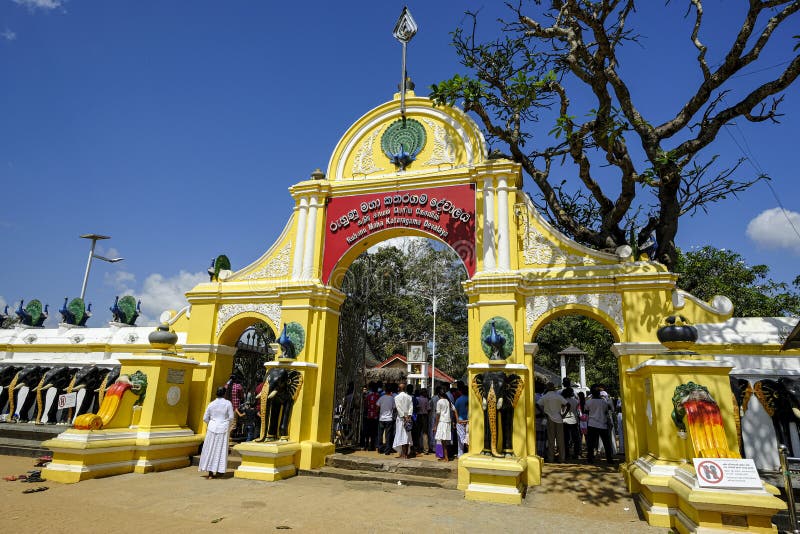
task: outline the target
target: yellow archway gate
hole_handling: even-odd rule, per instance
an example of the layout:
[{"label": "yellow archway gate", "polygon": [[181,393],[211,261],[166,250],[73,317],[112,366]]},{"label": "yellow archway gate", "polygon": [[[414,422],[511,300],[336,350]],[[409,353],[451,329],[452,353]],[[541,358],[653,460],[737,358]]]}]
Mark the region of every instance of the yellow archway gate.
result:
[{"label": "yellow archway gate", "polygon": [[[625,416],[626,475],[631,491],[647,496],[652,524],[672,524],[679,499],[666,474],[661,490],[653,490],[653,466],[685,464],[689,457],[669,426],[672,390],[654,388],[654,384],[677,385],[697,377],[711,389],[727,386],[728,369],[709,356],[668,354],[655,335],[664,318],[679,312],[694,322],[717,323],[732,315],[724,301],[711,306],[675,289],[676,276],[660,264],[591,250],[563,236],[543,219],[523,191],[520,166],[508,160],[487,158],[487,147],[478,126],[458,108],[434,106],[430,100],[407,92],[402,116],[399,96],[367,113],[348,129],[333,151],[326,173],[318,172],[289,189],[295,203],[294,212],[277,241],[261,258],[238,272],[222,274],[218,280],[198,285],[186,295],[191,306],[172,321],[174,330],[187,332],[183,352],[199,363],[192,372],[188,424],[197,434],[203,431],[202,413],[215,388],[225,382],[231,366],[233,340],[251,323],[261,320],[292,339],[296,357],[272,362],[271,367],[302,375],[287,433],[281,440],[239,445],[243,461],[235,476],[273,481],[295,474],[297,469],[319,468],[334,449],[330,441],[339,310],[345,296],[338,288],[351,262],[372,244],[396,236],[421,235],[445,242],[460,255],[470,277],[464,285],[469,301],[469,381],[488,381],[492,372],[514,377],[512,423],[513,435],[506,450],[495,456],[480,454],[484,446],[483,408],[477,387],[470,396],[470,453],[459,460],[459,486],[470,499],[515,503],[522,499],[527,486],[540,484],[542,461],[535,453],[533,369],[536,331],[551,318],[570,311],[589,315],[603,324],[615,335]],[[493,323],[507,341],[499,352],[482,342]],[[729,397],[717,390],[715,394],[725,412],[732,410]],[[730,441],[737,439],[733,425],[726,420],[725,429]]]},{"label": "yellow archway gate", "polygon": [[[533,364],[532,332],[554,312],[571,309],[591,313],[612,330],[619,341],[655,341],[655,329],[660,319],[669,313],[675,277],[658,264],[646,262],[624,263],[617,256],[596,252],[568,240],[545,222],[522,191],[520,166],[507,160],[488,160],[485,142],[477,126],[459,109],[433,106],[429,99],[406,94],[406,118],[401,117],[399,96],[364,115],[345,133],[333,152],[327,170],[289,188],[295,203],[294,213],[274,246],[253,264],[220,281],[199,285],[188,293],[192,316],[179,319],[173,328],[188,331],[187,345],[198,359],[203,344],[218,349],[208,360],[212,370],[200,370],[204,400],[227,378],[228,362],[218,351],[244,327],[242,320],[264,318],[280,333],[283,325],[296,324],[303,330],[305,344],[294,365],[307,374],[293,413],[289,438],[301,445],[298,468],[317,468],[332,451],[330,439],[338,311],[345,296],[337,289],[351,261],[375,242],[401,235],[424,235],[447,243],[460,255],[468,271],[470,374],[502,368],[525,375],[527,385],[515,412],[514,452],[519,461],[513,486],[539,483],[541,460],[535,456],[533,429],[534,398],[529,374]],[[490,319],[499,317],[507,320],[515,334],[503,364],[490,363],[481,345],[481,331]],[[479,398],[471,406],[475,419],[472,450],[480,450],[483,438]],[[203,402],[196,402],[190,410],[190,424],[199,429]],[[462,488],[469,489],[471,477],[462,469]]]}]

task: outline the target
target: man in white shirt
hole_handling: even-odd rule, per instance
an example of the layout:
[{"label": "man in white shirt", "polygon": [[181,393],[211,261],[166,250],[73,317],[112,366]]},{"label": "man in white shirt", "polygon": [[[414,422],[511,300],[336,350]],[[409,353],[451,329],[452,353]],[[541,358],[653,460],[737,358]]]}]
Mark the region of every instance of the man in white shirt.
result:
[{"label": "man in white shirt", "polygon": [[378,451],[387,455],[392,453],[392,445],[394,437],[394,415],[395,399],[388,391],[378,399],[377,404],[379,409],[380,441]]},{"label": "man in white shirt", "polygon": [[564,397],[557,391],[553,382],[547,383],[547,393],[541,397],[537,403],[543,410],[547,416],[547,462],[555,462],[554,457],[555,450],[554,439],[557,446],[559,456],[559,460],[563,463],[566,457],[563,422],[563,414],[568,403]]},{"label": "man in white shirt", "polygon": [[561,395],[566,399],[567,403],[566,413],[562,416],[565,439],[565,460],[576,459],[580,457],[581,449],[581,437],[579,429],[578,413],[579,401],[575,398],[573,389],[568,386],[561,391]]},{"label": "man in white shirt", "polygon": [[413,411],[413,398],[405,392],[406,383],[400,383],[398,387],[400,391],[394,399],[395,406],[397,414],[393,444],[395,450],[399,449],[399,458],[404,459],[408,459],[409,446],[411,443],[410,423],[413,423],[412,419]]}]

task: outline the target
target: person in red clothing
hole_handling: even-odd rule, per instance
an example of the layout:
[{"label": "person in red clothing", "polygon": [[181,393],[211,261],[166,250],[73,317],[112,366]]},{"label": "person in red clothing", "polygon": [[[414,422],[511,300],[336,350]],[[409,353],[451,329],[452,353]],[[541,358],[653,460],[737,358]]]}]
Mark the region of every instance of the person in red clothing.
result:
[{"label": "person in red clothing", "polygon": [[231,435],[240,435],[239,426],[239,418],[236,414],[244,400],[244,390],[240,380],[237,374],[234,373],[230,375],[229,380],[226,384],[226,391],[225,398],[231,402],[234,411],[234,415],[232,427]]},{"label": "person in red clothing", "polygon": [[379,408],[377,402],[380,396],[377,392],[377,384],[374,382],[369,382],[368,391],[365,397],[365,415],[363,432],[365,437],[364,445],[366,450],[371,451],[377,448],[379,441],[378,433],[379,431],[378,419],[379,415]]}]

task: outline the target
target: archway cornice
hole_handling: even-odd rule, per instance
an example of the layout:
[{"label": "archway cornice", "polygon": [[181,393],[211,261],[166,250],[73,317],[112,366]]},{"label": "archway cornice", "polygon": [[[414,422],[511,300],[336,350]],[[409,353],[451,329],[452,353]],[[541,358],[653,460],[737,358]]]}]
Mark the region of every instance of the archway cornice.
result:
[{"label": "archway cornice", "polygon": [[561,270],[526,272],[521,276],[520,292],[526,295],[545,293],[586,292],[670,291],[674,289],[677,277],[674,273],[634,273],[622,274],[609,270],[593,268],[589,269],[569,268]]},{"label": "archway cornice", "polygon": [[289,187],[289,191],[293,198],[298,199],[305,196],[306,197],[313,195],[323,198],[327,197],[331,191],[331,185],[329,181],[325,180],[306,180]]},{"label": "archway cornice", "polygon": [[480,273],[471,279],[462,283],[466,294],[470,297],[486,293],[496,293],[515,292],[518,290],[521,280],[520,274],[516,272],[512,272],[506,273],[499,272],[495,273]]},{"label": "archway cornice", "polygon": [[[431,188],[454,185],[477,183],[477,174],[474,169],[456,169],[442,172],[433,175],[429,173],[412,176],[405,175],[387,179],[377,180],[369,183],[369,191],[379,193],[406,189],[423,188]],[[365,182],[359,180],[331,182],[331,196],[345,196],[365,193]]]}]

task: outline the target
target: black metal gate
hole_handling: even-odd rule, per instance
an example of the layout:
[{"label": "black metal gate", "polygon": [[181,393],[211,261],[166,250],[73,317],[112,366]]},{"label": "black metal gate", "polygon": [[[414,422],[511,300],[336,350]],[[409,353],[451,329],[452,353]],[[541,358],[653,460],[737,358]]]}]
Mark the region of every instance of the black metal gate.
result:
[{"label": "black metal gate", "polygon": [[333,425],[331,438],[337,449],[353,449],[361,445],[365,356],[367,349],[367,338],[368,303],[370,290],[371,264],[368,254],[364,254],[356,260],[348,271],[341,289],[348,297],[342,305],[340,311],[337,351]]},{"label": "black metal gate", "polygon": [[233,372],[240,377],[243,388],[244,398],[251,394],[255,397],[256,386],[264,381],[266,373],[264,363],[274,358],[269,346],[276,338],[275,334],[266,323],[257,323],[245,329],[236,343],[236,352],[233,359]]}]

